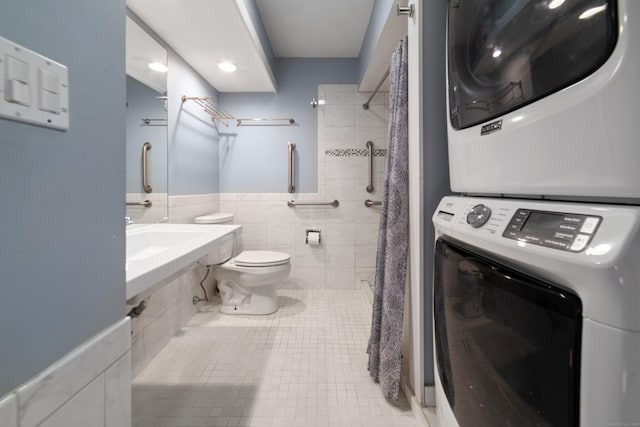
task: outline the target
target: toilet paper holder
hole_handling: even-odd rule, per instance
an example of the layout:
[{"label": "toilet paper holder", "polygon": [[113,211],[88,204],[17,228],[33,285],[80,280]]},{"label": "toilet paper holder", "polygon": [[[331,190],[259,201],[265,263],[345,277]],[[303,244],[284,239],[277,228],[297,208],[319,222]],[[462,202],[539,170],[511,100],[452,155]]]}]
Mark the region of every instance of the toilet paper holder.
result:
[{"label": "toilet paper holder", "polygon": [[318,242],[320,245],[321,241],[321,230],[317,229],[306,229],[306,234],[305,243],[308,244],[309,244],[309,234],[312,233],[318,233]]}]

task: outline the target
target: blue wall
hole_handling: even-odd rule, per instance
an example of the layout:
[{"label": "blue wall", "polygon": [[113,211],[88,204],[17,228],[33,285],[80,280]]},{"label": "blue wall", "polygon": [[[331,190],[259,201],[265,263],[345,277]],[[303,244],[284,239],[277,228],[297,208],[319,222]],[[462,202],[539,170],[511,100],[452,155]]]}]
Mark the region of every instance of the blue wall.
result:
[{"label": "blue wall", "polygon": [[179,56],[169,48],[168,99],[169,159],[169,167],[168,174],[170,195],[205,194],[219,192],[219,164],[218,149],[219,137],[214,125],[206,112],[192,101],[182,103],[181,99],[182,95],[201,97],[210,96],[217,99],[217,91],[198,74]]},{"label": "blue wall", "polygon": [[311,100],[317,97],[317,85],[322,84],[356,84],[358,80],[358,65],[356,59],[281,59],[276,59],[275,74],[278,81],[278,94],[248,93],[223,93],[219,95],[220,105],[235,117],[248,118],[294,118],[296,122],[294,126],[243,126],[237,127],[233,124],[226,128],[221,126],[220,145],[220,192],[286,192],[288,183],[287,168],[287,144],[291,141],[296,143],[296,192],[317,192],[317,110],[310,106]]},{"label": "blue wall", "polygon": [[423,157],[422,161],[423,177],[423,210],[424,215],[423,234],[424,249],[423,254],[424,289],[423,293],[424,321],[424,364],[425,385],[434,385],[432,304],[435,232],[431,217],[443,196],[451,194],[450,187],[448,162],[446,94],[446,53],[445,49],[446,43],[447,2],[430,2],[429,7],[420,7],[423,23],[422,45],[423,65]]},{"label": "blue wall", "polygon": [[0,197],[2,201],[0,214],[0,397],[26,381],[87,339],[124,317],[125,303],[124,239],[125,131],[124,0],[99,1],[95,0],[31,0],[3,2],[0,18],[0,35],[69,67],[70,97],[70,129],[63,132],[0,119]]},{"label": "blue wall", "polygon": [[156,98],[163,95],[155,91],[147,86],[127,75],[127,83],[126,92],[127,96],[126,129],[126,193],[144,193],[142,182],[142,145],[146,142],[152,143],[152,149],[148,152],[149,166],[149,182],[153,189],[153,193],[167,193],[167,121],[153,121],[148,125],[143,122],[143,118],[157,119],[166,118],[167,113],[164,107],[164,101]]}]

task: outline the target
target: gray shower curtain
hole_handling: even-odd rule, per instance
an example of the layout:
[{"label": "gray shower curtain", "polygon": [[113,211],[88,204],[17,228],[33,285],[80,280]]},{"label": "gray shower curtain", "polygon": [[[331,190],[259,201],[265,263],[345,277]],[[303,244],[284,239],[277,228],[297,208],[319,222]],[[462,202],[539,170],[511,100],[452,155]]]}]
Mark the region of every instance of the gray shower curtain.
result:
[{"label": "gray shower curtain", "polygon": [[392,58],[390,70],[390,106],[389,141],[383,199],[377,248],[375,285],[371,331],[367,351],[369,355],[368,369],[375,380],[379,381],[384,395],[389,400],[395,402],[399,396],[401,371],[401,347],[404,303],[405,279],[407,267],[409,206],[408,193],[408,89],[407,38],[401,41]]}]

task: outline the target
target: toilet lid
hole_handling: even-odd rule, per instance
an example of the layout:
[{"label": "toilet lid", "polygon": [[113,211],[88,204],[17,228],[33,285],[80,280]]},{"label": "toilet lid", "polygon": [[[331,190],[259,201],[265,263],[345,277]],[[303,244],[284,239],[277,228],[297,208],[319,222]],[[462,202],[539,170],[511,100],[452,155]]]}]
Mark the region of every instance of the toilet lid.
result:
[{"label": "toilet lid", "polygon": [[290,259],[290,255],[282,252],[268,251],[244,251],[235,257],[234,261],[237,266],[246,267],[276,266],[288,263]]}]

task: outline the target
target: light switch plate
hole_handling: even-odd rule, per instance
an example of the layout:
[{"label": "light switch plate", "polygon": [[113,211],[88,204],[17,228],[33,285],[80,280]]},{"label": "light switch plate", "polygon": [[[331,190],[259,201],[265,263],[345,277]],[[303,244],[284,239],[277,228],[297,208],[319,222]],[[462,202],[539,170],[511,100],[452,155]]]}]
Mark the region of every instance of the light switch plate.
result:
[{"label": "light switch plate", "polygon": [[[61,130],[69,130],[69,84],[67,67],[4,38],[0,36],[0,118],[13,120]],[[43,96],[43,91],[48,92]]]}]

